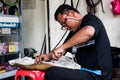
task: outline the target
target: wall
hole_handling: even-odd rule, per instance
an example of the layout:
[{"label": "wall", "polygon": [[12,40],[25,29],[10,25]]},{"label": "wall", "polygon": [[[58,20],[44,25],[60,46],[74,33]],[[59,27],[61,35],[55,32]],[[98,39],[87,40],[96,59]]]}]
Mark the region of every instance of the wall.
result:
[{"label": "wall", "polygon": [[116,15],[116,16],[112,14],[111,10],[111,6],[110,1],[112,0],[104,0],[103,4],[104,3],[105,14],[104,12],[103,14],[100,10],[99,15],[101,19],[105,25],[107,32],[111,43],[111,47],[112,46],[120,47],[120,20],[119,22],[120,18],[120,15]]},{"label": "wall", "polygon": [[[36,9],[28,10],[30,9],[26,10],[23,10],[24,16],[24,35],[25,33],[24,37],[25,41],[24,40],[25,46],[26,47],[31,47],[37,49],[39,51],[41,48],[42,43],[44,35],[47,28],[47,26],[45,21],[46,17],[45,12],[46,6],[43,1],[43,0],[36,0]],[[110,1],[112,0],[103,0],[103,4],[105,12],[104,14],[102,11],[101,6],[100,4],[97,8],[97,14],[96,14],[103,22],[107,31],[109,39],[110,39],[111,46],[113,46],[120,47],[120,41],[119,43],[120,37],[120,33],[119,35],[120,29],[120,25],[119,20],[120,16],[115,16],[112,14],[110,6]],[[63,0],[49,0],[50,4],[49,5],[50,11],[49,15],[50,13],[50,35],[51,51],[54,48],[61,38],[65,32],[65,31],[60,30],[61,25],[57,22],[54,19],[54,15],[55,11],[59,5],[63,3],[65,1]],[[80,11],[82,15],[84,15],[88,12],[86,12],[87,5],[86,7],[86,3],[85,1],[87,0],[80,0],[79,7],[78,5],[78,10]],[[77,1],[78,0],[74,0],[74,6],[76,5]],[[66,0],[68,4],[70,4],[70,0]],[[44,8],[44,4],[45,6]],[[62,44],[61,42],[60,44]],[[44,0],[45,1],[47,0]],[[46,29],[45,28],[46,26]]]},{"label": "wall", "polygon": [[40,52],[43,40],[45,33],[45,13],[44,9],[45,11],[44,6],[44,1],[42,0],[35,0],[36,2],[36,8],[34,9],[23,9],[23,15],[24,29],[24,44],[25,48],[33,48],[37,50],[39,52]]}]

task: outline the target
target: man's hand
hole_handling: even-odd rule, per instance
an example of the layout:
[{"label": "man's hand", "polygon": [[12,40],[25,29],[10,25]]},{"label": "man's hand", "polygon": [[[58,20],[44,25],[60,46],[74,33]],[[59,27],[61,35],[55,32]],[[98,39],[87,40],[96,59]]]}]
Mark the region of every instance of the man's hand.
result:
[{"label": "man's hand", "polygon": [[47,61],[51,60],[52,56],[51,54],[53,53],[48,53],[50,54],[42,54],[40,55],[35,59],[35,63],[38,64],[42,63],[42,61]]},{"label": "man's hand", "polygon": [[42,63],[42,61],[51,61],[49,60],[55,61],[59,60],[60,57],[64,55],[65,51],[65,49],[61,47],[59,47],[53,50],[53,51],[48,54],[42,54],[35,59],[35,63],[38,64]]},{"label": "man's hand", "polygon": [[57,59],[58,61],[60,57],[64,55],[65,51],[62,47],[60,47],[56,48],[56,49],[51,52],[53,52],[52,57],[52,59],[57,61]]}]

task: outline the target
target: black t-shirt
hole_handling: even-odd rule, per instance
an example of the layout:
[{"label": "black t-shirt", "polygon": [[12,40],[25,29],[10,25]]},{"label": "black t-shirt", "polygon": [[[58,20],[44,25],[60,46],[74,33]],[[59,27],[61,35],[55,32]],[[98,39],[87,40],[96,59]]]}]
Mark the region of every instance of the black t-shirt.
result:
[{"label": "black t-shirt", "polygon": [[[77,49],[76,56],[77,62],[83,67],[93,70],[101,70],[102,72],[102,77],[106,80],[111,80],[112,78],[111,79],[112,71],[112,60],[110,46],[109,40],[103,24],[99,18],[93,15],[89,14],[85,15],[82,21],[79,29],[80,29],[87,25],[93,26],[95,29],[95,33],[93,37],[87,42],[81,45],[76,45],[80,47]],[[70,33],[67,38],[66,40],[67,40],[75,34],[74,32],[70,32]],[[72,52],[72,48],[71,48],[66,51]]]}]

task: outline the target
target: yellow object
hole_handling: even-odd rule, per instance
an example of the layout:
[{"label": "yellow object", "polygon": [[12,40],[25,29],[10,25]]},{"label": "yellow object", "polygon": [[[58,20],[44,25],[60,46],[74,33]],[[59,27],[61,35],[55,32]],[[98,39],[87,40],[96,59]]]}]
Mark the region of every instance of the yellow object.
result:
[{"label": "yellow object", "polygon": [[9,44],[9,52],[15,52],[15,45],[13,44]]},{"label": "yellow object", "polygon": [[0,70],[0,74],[6,72],[6,70]]}]

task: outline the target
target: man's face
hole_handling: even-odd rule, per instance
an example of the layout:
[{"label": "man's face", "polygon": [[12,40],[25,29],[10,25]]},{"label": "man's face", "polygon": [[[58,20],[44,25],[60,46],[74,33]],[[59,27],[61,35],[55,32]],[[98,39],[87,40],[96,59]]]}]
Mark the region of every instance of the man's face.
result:
[{"label": "man's face", "polygon": [[58,21],[62,26],[61,30],[62,29],[66,29],[74,32],[77,30],[78,26],[75,25],[78,24],[78,20],[76,20],[73,14],[69,12],[63,15],[60,13],[58,15]]}]

